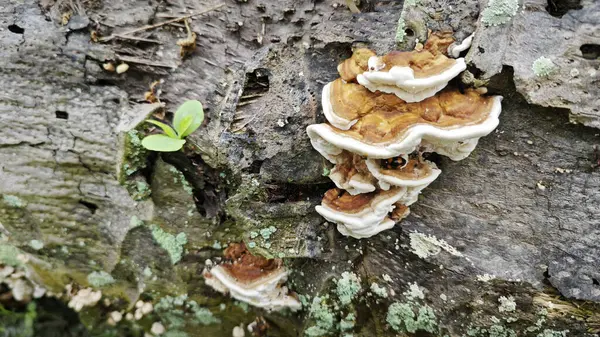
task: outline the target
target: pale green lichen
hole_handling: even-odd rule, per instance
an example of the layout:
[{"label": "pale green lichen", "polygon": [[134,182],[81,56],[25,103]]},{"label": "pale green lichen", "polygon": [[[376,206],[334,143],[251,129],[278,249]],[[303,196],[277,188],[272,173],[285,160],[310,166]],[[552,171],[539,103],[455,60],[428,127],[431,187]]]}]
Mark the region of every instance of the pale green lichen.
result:
[{"label": "pale green lichen", "polygon": [[134,228],[140,226],[144,224],[144,222],[137,217],[135,215],[130,218],[130,224],[129,222],[130,228]]},{"label": "pale green lichen", "polygon": [[187,324],[200,325],[207,325],[220,323],[219,319],[213,316],[212,312],[208,309],[200,306],[193,300],[188,300],[187,294],[176,296],[166,296],[160,299],[158,303],[154,306],[154,310],[159,316],[162,322],[166,324],[168,328],[168,331],[181,331],[178,329],[183,329]]},{"label": "pale green lichen", "polygon": [[143,271],[143,275],[147,278],[151,277],[153,273],[152,271],[149,267],[145,267]]},{"label": "pale green lichen", "polygon": [[437,320],[432,308],[426,305],[418,308],[418,312],[416,315],[410,303],[403,303],[395,302],[389,306],[386,318],[386,320],[394,330],[399,331],[403,329],[410,333],[414,333],[419,330],[426,331],[430,333],[435,333],[437,330]]},{"label": "pale green lichen", "polygon": [[398,19],[396,32],[395,36],[395,40],[398,44],[402,43],[406,34],[405,31],[405,22],[403,17],[402,16]]},{"label": "pale green lichen", "polygon": [[329,306],[327,302],[328,298],[327,296],[321,297],[315,296],[313,300],[309,309],[309,317],[315,320],[316,325],[312,326],[305,330],[305,334],[310,337],[318,337],[327,335],[334,328],[334,324],[335,316],[333,312]]},{"label": "pale green lichen", "polygon": [[187,242],[187,238],[185,233],[180,233],[176,236],[166,232],[159,227],[155,225],[152,228],[152,234],[157,243],[164,249],[168,252],[169,255],[173,264],[175,264],[181,260],[183,253],[183,247]]},{"label": "pale green lichen", "polygon": [[115,280],[111,275],[104,271],[97,271],[90,273],[87,277],[88,283],[93,287],[97,288],[105,286],[111,284],[115,282]]},{"label": "pale green lichen", "polygon": [[29,246],[33,249],[35,250],[39,250],[43,248],[44,247],[44,243],[42,241],[33,239],[29,242]]},{"label": "pale green lichen", "polygon": [[513,297],[511,296],[508,297],[502,296],[497,300],[500,304],[498,308],[499,312],[510,312],[515,311],[516,307],[516,304]]},{"label": "pale green lichen", "polygon": [[251,242],[248,243],[248,248],[252,248],[251,249],[256,247],[256,243],[251,241]]},{"label": "pale green lichen", "polygon": [[548,76],[549,75],[556,71],[557,67],[556,66],[550,59],[543,56],[541,56],[533,62],[532,67],[533,73],[534,71],[535,76],[540,77]]},{"label": "pale green lichen", "polygon": [[250,234],[250,238],[252,239],[256,239],[254,238],[258,237],[259,233],[254,231],[251,231]]},{"label": "pale green lichen", "polygon": [[222,247],[221,243],[215,240],[212,246],[213,249],[222,249]]},{"label": "pale green lichen", "polygon": [[543,332],[539,333],[536,337],[566,337],[569,330],[559,331],[549,329],[545,329]]},{"label": "pale green lichen", "polygon": [[351,302],[361,289],[360,282],[360,278],[355,274],[351,272],[345,272],[341,274],[341,279],[337,280],[336,292],[341,304],[344,305],[351,303]]},{"label": "pale green lichen", "polygon": [[25,202],[20,198],[17,196],[5,194],[4,196],[3,194],[3,200],[8,206],[16,208],[22,208],[25,206]]},{"label": "pale green lichen", "polygon": [[505,327],[501,325],[495,324],[490,327],[487,332],[488,332],[489,337],[516,337],[517,335],[515,331],[509,328],[505,328]]},{"label": "pale green lichen", "polygon": [[349,313],[345,318],[340,321],[339,328],[342,331],[350,330],[354,328],[356,319],[355,315],[353,313]]},{"label": "pale green lichen", "polygon": [[0,263],[8,265],[15,267],[20,266],[24,263],[18,258],[21,254],[20,250],[13,246],[4,242],[0,242]]},{"label": "pale green lichen", "polygon": [[189,195],[193,195],[193,189],[192,187],[186,179],[184,175],[174,167],[170,167],[170,169],[169,170],[177,176],[173,178],[174,183],[180,182],[181,183],[183,188]]},{"label": "pale green lichen", "polygon": [[419,287],[419,286],[416,282],[409,285],[409,289],[402,294],[407,297],[408,300],[412,301],[418,299],[424,299],[425,297],[423,290],[423,288]]},{"label": "pale green lichen", "polygon": [[269,240],[270,236],[275,232],[278,230],[273,226],[269,226],[271,227],[261,229],[260,232],[261,237],[265,240]]},{"label": "pale green lichen", "polygon": [[481,15],[482,17],[482,22],[487,26],[497,26],[509,22],[513,16],[517,13],[519,6],[518,0],[489,0],[487,7],[483,11]]},{"label": "pale green lichen", "polygon": [[419,0],[405,0],[404,5],[405,9],[407,7],[414,7],[418,5],[419,4]]},{"label": "pale green lichen", "polygon": [[410,241],[411,251],[415,254],[421,258],[425,258],[436,255],[440,253],[442,249],[451,254],[452,255],[462,257],[463,255],[457,250],[445,241],[446,240],[438,239],[432,235],[428,235],[421,233],[417,232],[409,233]]},{"label": "pale green lichen", "polygon": [[135,181],[131,188],[129,190],[134,200],[139,201],[144,200],[150,196],[151,192],[150,186],[149,186],[146,182],[142,181],[137,180],[139,181]]},{"label": "pale green lichen", "polygon": [[383,287],[379,286],[380,285],[375,282],[371,284],[370,289],[374,294],[382,298],[387,298],[388,296],[387,289]]}]

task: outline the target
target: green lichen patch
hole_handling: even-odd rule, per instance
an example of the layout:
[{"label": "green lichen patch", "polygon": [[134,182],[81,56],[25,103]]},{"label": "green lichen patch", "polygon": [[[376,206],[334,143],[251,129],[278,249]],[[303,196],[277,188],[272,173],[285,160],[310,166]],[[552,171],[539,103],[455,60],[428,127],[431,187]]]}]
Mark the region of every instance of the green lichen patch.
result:
[{"label": "green lichen patch", "polygon": [[10,207],[17,208],[21,208],[25,207],[26,203],[20,198],[18,196],[5,194],[3,196],[3,202]]},{"label": "green lichen patch", "polygon": [[352,302],[356,295],[361,291],[360,278],[355,274],[351,272],[343,272],[341,278],[337,280],[336,291],[339,300],[342,305],[346,305]]},{"label": "green lichen patch", "polygon": [[267,228],[264,228],[259,231],[261,236],[264,240],[269,240],[270,236],[275,232],[278,230],[273,226],[271,226]]},{"label": "green lichen patch", "polygon": [[356,317],[354,313],[349,313],[347,316],[340,321],[339,326],[340,331],[347,331],[353,329],[356,323]]},{"label": "green lichen patch", "polygon": [[569,330],[558,331],[549,329],[545,329],[545,330],[538,334],[536,337],[566,337]]},{"label": "green lichen patch", "polygon": [[171,166],[169,169],[175,176],[174,175],[173,180],[174,184],[179,182],[182,186],[185,192],[189,194],[189,195],[193,195],[193,188],[182,173],[174,167]]},{"label": "green lichen patch", "polygon": [[516,15],[519,5],[518,0],[489,0],[487,7],[483,11],[481,15],[482,17],[482,22],[487,26],[497,26],[509,22],[514,15]]},{"label": "green lichen patch", "polygon": [[124,134],[123,153],[119,170],[120,174],[119,179],[121,183],[124,183],[128,176],[131,176],[138,171],[146,167],[146,159],[148,152],[141,144],[140,132],[136,130],[130,130]]},{"label": "green lichen patch", "polygon": [[175,235],[166,232],[161,228],[155,225],[151,226],[153,237],[160,246],[167,251],[170,257],[173,264],[175,264],[181,260],[183,253],[183,247],[187,242],[187,237],[185,233],[180,233],[175,236]]},{"label": "green lichen patch", "polygon": [[409,285],[409,289],[402,294],[410,301],[413,301],[419,299],[424,299],[425,297],[423,290],[417,283],[413,283]]},{"label": "green lichen patch", "polygon": [[374,282],[374,283],[371,284],[370,288],[371,292],[379,297],[383,298],[387,298],[388,297],[388,293],[386,288],[385,287],[381,287],[379,284]]},{"label": "green lichen patch", "polygon": [[184,331],[195,326],[216,324],[221,323],[219,319],[213,316],[212,312],[208,309],[200,306],[193,300],[189,300],[187,294],[177,296],[166,296],[160,299],[158,303],[154,306],[154,310],[158,315],[161,321],[167,329],[166,333],[161,336],[169,336],[169,332],[173,336],[180,336],[187,335]]},{"label": "green lichen patch", "polygon": [[413,308],[413,304],[409,303],[403,303],[395,302],[389,306],[386,318],[387,323],[396,331],[406,331],[410,333],[414,333],[419,330],[434,333],[437,331],[437,319],[433,310],[433,309],[426,305],[417,307],[417,312],[416,314]]},{"label": "green lichen patch", "polygon": [[533,62],[532,67],[533,73],[534,71],[535,76],[539,77],[543,77],[548,76],[555,72],[557,69],[556,65],[550,59],[543,56],[541,56]]},{"label": "green lichen patch", "polygon": [[508,297],[502,296],[497,300],[500,304],[498,308],[499,312],[511,312],[515,311],[516,307],[516,304],[513,297],[511,296]]},{"label": "green lichen patch", "polygon": [[398,19],[395,37],[395,41],[399,44],[402,43],[406,34],[405,31],[405,21],[403,17],[402,16]]},{"label": "green lichen patch", "polygon": [[319,297],[314,297],[309,309],[309,317],[315,321],[315,325],[310,327],[305,330],[305,335],[311,337],[317,337],[324,336],[328,334],[334,329],[335,315],[330,306],[328,302],[328,296]]},{"label": "green lichen patch", "polygon": [[15,267],[20,266],[24,263],[17,257],[22,254],[21,251],[15,247],[9,244],[4,242],[0,242],[0,263],[8,265]]},{"label": "green lichen patch", "polygon": [[44,247],[44,243],[42,241],[33,239],[29,242],[29,246],[33,249],[35,250],[39,250],[43,248]]},{"label": "green lichen patch", "polygon": [[112,284],[116,281],[115,280],[111,275],[104,271],[94,271],[87,276],[87,280],[90,285],[95,288],[99,288],[108,285]]}]

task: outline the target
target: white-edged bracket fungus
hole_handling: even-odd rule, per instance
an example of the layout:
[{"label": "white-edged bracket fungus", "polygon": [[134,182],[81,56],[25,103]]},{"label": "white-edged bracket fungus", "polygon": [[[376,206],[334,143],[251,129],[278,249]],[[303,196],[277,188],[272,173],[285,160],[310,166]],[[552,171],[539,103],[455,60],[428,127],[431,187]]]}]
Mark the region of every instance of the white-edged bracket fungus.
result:
[{"label": "white-edged bracket fungus", "polygon": [[270,310],[280,310],[286,308],[296,311],[301,308],[301,304],[295,297],[288,295],[288,289],[282,285],[286,281],[288,274],[280,259],[268,259],[250,254],[243,242],[230,245],[225,251],[224,254],[227,261],[203,272],[203,276],[207,285],[222,293],[228,293],[236,299],[254,306]]},{"label": "white-edged bracket fungus", "polygon": [[472,41],[474,37],[474,33],[465,38],[460,44],[458,44],[454,43],[449,46],[447,51],[448,55],[454,58],[458,58],[460,55],[460,53],[470,48]]},{"label": "white-edged bracket fungus", "polygon": [[408,205],[415,202],[419,193],[424,186],[411,188],[403,187],[394,188],[387,191],[378,190],[374,192],[355,195],[352,195],[340,189],[336,188],[330,190],[326,192],[321,205],[316,207],[316,211],[329,221],[336,223],[338,231],[346,236],[351,236],[355,238],[365,238],[370,237],[384,230],[392,228],[395,223],[408,215]]},{"label": "white-edged bracket fungus", "polygon": [[336,223],[339,233],[357,238],[366,238],[393,227],[395,223],[409,214],[408,206],[417,201],[420,192],[437,178],[441,172],[435,164],[422,158],[421,152],[434,152],[456,160],[464,159],[474,150],[480,138],[492,132],[498,126],[502,96],[485,96],[485,88],[458,90],[445,88],[450,80],[466,69],[464,58],[452,59],[445,55],[456,57],[470,46],[472,35],[456,45],[451,32],[432,32],[424,45],[419,44],[415,51],[405,52],[395,51],[379,58],[372,50],[359,49],[337,67],[341,78],[325,85],[322,96],[323,111],[328,123],[309,125],[306,130],[314,148],[335,166],[328,175],[337,187],[326,192],[321,205],[316,207],[316,211],[329,221]]},{"label": "white-edged bracket fungus", "polygon": [[[431,51],[425,48],[408,52],[394,51],[380,57],[372,56],[367,60],[368,70],[356,75],[356,81],[373,92],[379,91],[392,94],[407,102],[418,102],[434,95],[445,87],[449,81],[467,68],[463,58],[453,59],[446,56],[435,49]],[[343,79],[347,81],[352,76],[339,72]],[[428,48],[436,48],[437,44],[429,44]]]}]

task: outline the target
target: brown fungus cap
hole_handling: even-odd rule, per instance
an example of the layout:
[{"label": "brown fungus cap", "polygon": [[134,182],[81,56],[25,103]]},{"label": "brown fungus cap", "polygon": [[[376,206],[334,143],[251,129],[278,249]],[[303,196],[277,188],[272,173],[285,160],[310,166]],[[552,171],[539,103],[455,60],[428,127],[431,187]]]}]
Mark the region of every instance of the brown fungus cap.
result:
[{"label": "brown fungus cap", "polygon": [[448,30],[449,31],[439,31],[433,32],[429,31],[429,35],[427,40],[424,46],[424,49],[430,52],[434,55],[442,54],[447,56],[448,48],[451,45],[455,42],[452,31]]},{"label": "brown fungus cap", "polygon": [[362,73],[368,70],[368,62],[369,58],[376,55],[376,53],[370,50],[365,48],[361,48],[354,51],[351,58],[345,60],[338,65],[338,71],[340,76],[343,80],[348,82],[355,81],[357,75]]},{"label": "brown fungus cap", "polygon": [[[448,90],[420,102],[414,103],[401,103],[395,106],[395,110],[387,107],[379,109],[374,109],[368,114],[359,119],[349,130],[345,131],[333,129],[334,131],[364,142],[372,144],[393,142],[404,137],[406,132],[413,126],[420,124],[426,124],[449,129],[466,125],[479,123],[487,118],[492,108],[493,98],[480,95],[476,90],[467,90],[464,94],[456,90]],[[381,95],[383,100],[388,99],[396,101],[396,97],[392,95]]]},{"label": "brown fungus cap", "polygon": [[267,259],[261,256],[252,255],[247,249],[244,243],[234,243],[224,250],[224,256],[228,261],[220,265],[229,273],[231,277],[243,282],[251,282],[261,278],[278,269],[282,266],[281,259]]}]

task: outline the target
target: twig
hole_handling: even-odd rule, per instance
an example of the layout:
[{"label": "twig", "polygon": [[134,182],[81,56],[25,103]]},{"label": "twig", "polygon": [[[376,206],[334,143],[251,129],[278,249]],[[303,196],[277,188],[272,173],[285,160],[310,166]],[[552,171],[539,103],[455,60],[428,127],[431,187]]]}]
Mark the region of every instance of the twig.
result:
[{"label": "twig", "polygon": [[142,31],[157,28],[171,23],[181,21],[189,18],[207,13],[215,10],[225,6],[225,4],[221,4],[202,11],[187,15],[178,17],[173,19],[162,22],[156,24],[150,25],[145,26],[128,31],[121,33],[111,35],[107,37],[102,38],[98,39],[103,42],[110,41],[116,36],[127,36]]},{"label": "twig", "polygon": [[131,40],[143,42],[154,43],[158,44],[162,44],[162,42],[158,40],[148,39],[139,37],[131,36],[117,35],[113,35],[114,38],[122,39],[127,40]]},{"label": "twig", "polygon": [[357,13],[361,13],[357,6],[356,5],[354,1],[355,0],[346,0],[346,3],[351,12],[357,14]]},{"label": "twig", "polygon": [[177,67],[176,65],[154,62],[150,60],[134,57],[124,56],[118,55],[117,58],[121,61],[128,63],[140,64],[145,65],[159,67],[168,68],[173,69]]}]

